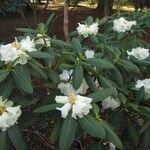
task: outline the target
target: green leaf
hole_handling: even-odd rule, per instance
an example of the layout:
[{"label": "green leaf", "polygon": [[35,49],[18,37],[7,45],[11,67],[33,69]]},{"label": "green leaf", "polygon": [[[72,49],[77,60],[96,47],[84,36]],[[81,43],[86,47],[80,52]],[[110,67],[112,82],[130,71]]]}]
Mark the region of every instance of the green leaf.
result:
[{"label": "green leaf", "polygon": [[5,99],[9,97],[12,92],[14,87],[13,83],[14,83],[12,79],[9,79],[11,80],[7,80],[9,81],[5,83],[3,92],[2,96],[3,94],[3,99]]},{"label": "green leaf", "polygon": [[105,17],[101,19],[97,22],[99,23],[97,24],[102,25],[106,23],[108,19],[109,18]]},{"label": "green leaf", "polygon": [[5,79],[6,79],[9,74],[9,71],[7,70],[2,69],[1,71],[0,69],[0,82],[1,82]]},{"label": "green leaf", "polygon": [[86,59],[85,62],[90,64],[100,69],[104,68],[107,69],[113,69],[114,67],[114,65],[105,60],[98,58],[93,58],[89,59]]},{"label": "green leaf", "polygon": [[87,150],[103,150],[101,144],[99,143],[94,143],[90,144],[90,145]]},{"label": "green leaf", "polygon": [[19,129],[18,125],[15,125],[7,129],[7,132],[10,139],[16,149],[17,150],[27,150],[27,145],[21,132],[20,127]]},{"label": "green leaf", "polygon": [[71,42],[72,46],[73,49],[79,54],[83,52],[83,50],[81,44],[79,40],[75,38],[73,38]]},{"label": "green leaf", "polygon": [[93,99],[93,102],[97,102],[102,101],[106,98],[112,95],[114,91],[114,89],[112,88],[105,88],[107,89],[103,89],[97,92],[93,93],[87,96],[90,97]]},{"label": "green leaf", "polygon": [[120,60],[120,65],[121,65],[130,73],[140,73],[140,71],[138,67],[136,65],[129,61],[124,60]]},{"label": "green leaf", "polygon": [[50,24],[51,24],[55,14],[54,12],[53,14],[51,14],[46,23],[47,28]]},{"label": "green leaf", "polygon": [[62,41],[63,40],[51,39],[50,40],[52,44],[57,46],[61,48],[65,47],[69,47],[70,49],[71,45],[72,44]]},{"label": "green leaf", "polygon": [[43,58],[49,58],[49,59],[53,58],[50,54],[43,52],[39,51],[36,51],[28,53],[31,57],[36,58],[42,59]]},{"label": "green leaf", "polygon": [[0,134],[0,150],[8,150],[10,149],[9,145],[10,146],[9,140],[7,136],[7,132],[5,132],[1,131]]},{"label": "green leaf", "polygon": [[75,90],[79,89],[83,81],[83,69],[81,64],[77,64],[75,67],[74,71],[73,72],[73,86]]},{"label": "green leaf", "polygon": [[15,67],[13,71],[13,76],[16,84],[18,88],[28,93],[32,93],[33,91],[32,83],[31,82],[31,78],[29,72],[29,71],[26,65],[19,65],[15,66]]},{"label": "green leaf", "polygon": [[113,87],[109,80],[106,78],[102,76],[100,76],[99,79],[101,84],[103,88],[113,88]]},{"label": "green leaf", "polygon": [[135,129],[135,128],[129,119],[128,118],[127,125],[127,134],[130,141],[136,146],[137,146],[139,139],[138,135]]},{"label": "green leaf", "polygon": [[45,72],[33,63],[31,62],[29,62],[29,65],[42,77],[46,80],[47,78],[47,76]]},{"label": "green leaf", "polygon": [[73,142],[75,137],[76,129],[77,125],[75,119],[73,118],[72,117],[70,113],[65,119],[61,129],[60,134],[59,146],[60,150],[69,150],[69,149],[71,146]]},{"label": "green leaf", "polygon": [[60,81],[59,75],[55,72],[55,71],[51,70],[48,72],[48,76],[50,80],[56,84]]},{"label": "green leaf", "polygon": [[93,18],[94,17],[91,16],[87,17],[86,22],[88,25],[94,24],[93,23]]},{"label": "green leaf", "polygon": [[34,110],[34,113],[44,113],[49,111],[57,109],[55,108],[57,107],[61,107],[63,105],[61,104],[52,104],[48,105],[42,106]]},{"label": "green leaf", "polygon": [[136,96],[136,100],[139,104],[143,99],[144,101],[145,93],[145,88],[143,87],[141,87],[138,91],[135,96]]},{"label": "green leaf", "polygon": [[86,115],[86,116],[78,120],[81,127],[83,129],[89,134],[94,137],[98,137],[104,139],[105,137],[105,131],[103,125],[98,121],[91,116],[90,115]]},{"label": "green leaf", "polygon": [[61,126],[62,124],[61,125],[61,120],[57,120],[59,121],[55,122],[50,135],[50,142],[53,144],[55,144],[59,138]]},{"label": "green leaf", "polygon": [[116,134],[110,127],[108,123],[107,123],[103,120],[99,121],[102,123],[105,129],[108,140],[111,142],[117,147],[121,149],[123,149],[123,147],[122,143],[119,138]]},{"label": "green leaf", "polygon": [[144,148],[145,150],[149,148],[150,144],[150,125],[147,130],[146,130],[144,134],[143,141]]},{"label": "green leaf", "polygon": [[18,29],[14,29],[21,32],[30,33],[39,33],[37,31],[29,28],[16,28]]},{"label": "green leaf", "polygon": [[112,76],[118,85],[122,87],[123,85],[123,79],[121,74],[119,70],[115,68],[116,69],[112,70]]}]

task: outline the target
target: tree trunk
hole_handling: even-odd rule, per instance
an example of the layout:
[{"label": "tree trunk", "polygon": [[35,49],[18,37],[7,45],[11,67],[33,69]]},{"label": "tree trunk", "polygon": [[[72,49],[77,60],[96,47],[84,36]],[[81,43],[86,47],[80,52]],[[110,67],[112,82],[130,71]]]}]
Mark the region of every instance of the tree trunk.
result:
[{"label": "tree trunk", "polygon": [[113,0],[98,0],[98,4],[96,9],[99,11],[104,12],[104,15],[107,16],[111,15],[112,14],[113,4]]}]

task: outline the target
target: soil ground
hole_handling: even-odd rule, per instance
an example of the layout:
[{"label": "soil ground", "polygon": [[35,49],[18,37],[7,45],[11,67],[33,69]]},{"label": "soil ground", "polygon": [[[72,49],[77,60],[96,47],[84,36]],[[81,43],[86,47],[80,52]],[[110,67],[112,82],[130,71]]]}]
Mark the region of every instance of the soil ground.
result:
[{"label": "soil ground", "polygon": [[[9,13],[11,14],[7,14],[7,16],[0,16],[0,39],[1,43],[2,41],[6,43],[8,42],[12,42],[14,39],[14,37],[19,35],[23,33],[21,33],[17,31],[15,31],[16,28],[23,27],[27,27],[24,22],[20,14],[21,13]],[[63,9],[59,10],[52,10],[46,11],[46,15],[43,11],[37,11],[36,14],[36,24],[40,23],[41,22],[45,22],[45,21],[49,16],[50,14],[55,13],[56,19],[52,27],[50,32],[50,36],[56,35],[57,37],[62,39],[64,37],[63,32]],[[69,30],[72,31],[79,25],[77,23],[85,19],[89,15],[94,17],[101,18],[102,16],[102,14],[94,9],[86,8],[79,8],[76,10],[70,10],[69,15]],[[34,22],[33,12],[31,11],[25,11],[25,14],[24,12],[28,25],[29,25],[34,28],[35,23]]]}]

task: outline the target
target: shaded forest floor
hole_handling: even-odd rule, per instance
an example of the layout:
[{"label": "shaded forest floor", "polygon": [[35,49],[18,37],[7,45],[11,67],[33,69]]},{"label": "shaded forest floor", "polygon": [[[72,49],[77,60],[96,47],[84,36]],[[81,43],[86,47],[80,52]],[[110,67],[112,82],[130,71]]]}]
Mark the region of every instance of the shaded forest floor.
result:
[{"label": "shaded forest floor", "polygon": [[[56,14],[55,16],[56,18],[50,30],[49,28],[49,35],[51,36],[55,35],[59,38],[62,39],[64,35],[63,34],[63,9],[59,10],[49,10],[45,12],[40,10],[36,12],[36,24],[34,20],[34,18],[33,11],[24,11],[25,16],[27,21],[27,24],[33,28],[39,23],[41,22],[45,22],[46,20],[50,15],[50,14],[54,13]],[[2,41],[6,43],[8,42],[12,42],[13,41],[15,36],[18,36],[22,34],[21,32],[15,31],[16,28],[23,27],[27,27],[27,25],[25,25],[25,23],[20,13],[10,13],[6,15],[8,16],[0,16],[0,42],[2,42]],[[79,22],[87,18],[89,15],[95,17],[100,18],[102,17],[102,13],[99,12],[94,9],[88,8],[81,8],[79,7],[78,9],[74,9],[70,10],[69,15],[69,31],[71,31],[75,30],[78,25],[78,21]]]}]

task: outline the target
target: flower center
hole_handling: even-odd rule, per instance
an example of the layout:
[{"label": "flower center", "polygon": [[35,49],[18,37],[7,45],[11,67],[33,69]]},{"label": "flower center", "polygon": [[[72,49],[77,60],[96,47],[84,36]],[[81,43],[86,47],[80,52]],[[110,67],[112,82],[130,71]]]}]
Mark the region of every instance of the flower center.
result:
[{"label": "flower center", "polygon": [[20,43],[16,42],[18,41],[16,39],[12,44],[13,47],[17,49],[20,49],[21,46]]},{"label": "flower center", "polygon": [[6,107],[2,106],[0,106],[0,114],[1,116],[3,112],[6,112]]},{"label": "flower center", "polygon": [[74,104],[76,99],[75,95],[69,95],[69,102],[72,106]]}]

